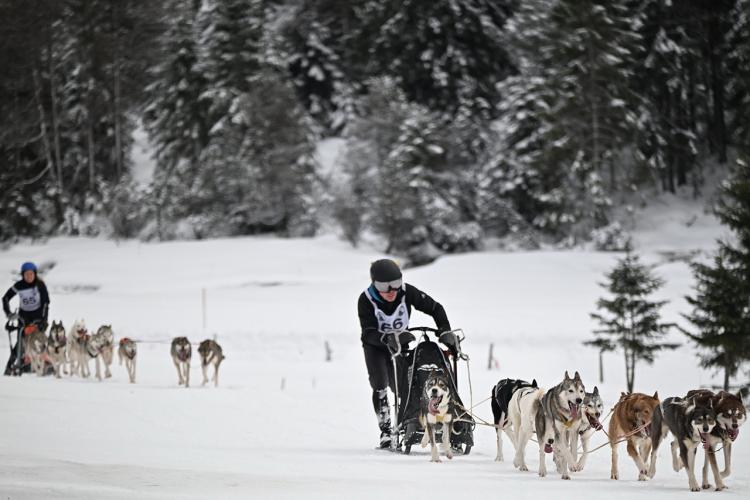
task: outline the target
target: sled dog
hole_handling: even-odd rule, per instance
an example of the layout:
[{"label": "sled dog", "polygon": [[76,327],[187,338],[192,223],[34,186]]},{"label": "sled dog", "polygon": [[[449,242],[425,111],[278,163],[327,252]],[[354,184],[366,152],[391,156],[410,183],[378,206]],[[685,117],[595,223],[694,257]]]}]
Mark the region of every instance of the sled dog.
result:
[{"label": "sled dog", "polygon": [[579,431],[582,421],[581,408],[585,395],[585,388],[578,371],[571,379],[566,371],[562,382],[545,393],[541,401],[541,407],[536,416],[536,430],[540,453],[539,475],[543,478],[546,474],[545,453],[548,444],[552,444],[554,451],[558,453],[559,459],[557,465],[562,478],[566,480],[570,479],[568,471],[575,472],[580,470],[571,453],[571,445],[573,438]]},{"label": "sled dog", "polygon": [[124,360],[128,374],[130,383],[135,383],[136,367],[136,361],[137,351],[136,342],[129,338],[126,337],[119,340],[118,353],[119,364],[122,365]]},{"label": "sled dog", "polygon": [[431,446],[431,462],[441,462],[438,451],[436,440],[436,432],[438,425],[442,424],[442,443],[445,456],[451,460],[453,456],[451,449],[450,442],[452,423],[455,413],[454,403],[449,382],[444,375],[433,372],[425,382],[420,399],[419,421],[424,429],[424,434],[420,445],[425,448],[428,442]]},{"label": "sled dog", "polygon": [[[687,395],[689,397],[700,394],[709,395],[713,400],[713,405],[716,415],[716,425],[709,436],[713,449],[717,444],[722,443],[724,459],[724,469],[720,474],[722,479],[728,477],[731,473],[731,456],[732,444],[738,437],[740,428],[746,420],[746,409],[743,402],[741,392],[735,394],[725,391],[721,391],[716,394],[706,390],[689,391]],[[703,474],[703,488],[707,490],[710,486],[707,481],[707,475],[708,461],[704,461]]]},{"label": "sled dog", "polygon": [[652,396],[640,393],[634,393],[628,394],[623,392],[618,402],[614,407],[608,429],[611,449],[611,479],[619,480],[618,457],[618,441],[627,436],[627,452],[634,461],[639,472],[638,481],[645,481],[655,474],[655,462],[652,460],[650,469],[647,463],[652,446],[652,419],[654,410],[659,406],[658,391]]},{"label": "sled dog", "polygon": [[84,320],[79,319],[74,322],[69,334],[69,338],[67,343],[70,374],[71,377],[76,373],[82,377],[88,377],[90,373],[88,365],[89,356],[87,354],[90,337],[86,326]]},{"label": "sled dog", "polygon": [[45,353],[46,355],[47,340],[44,333],[33,323],[24,327],[22,332],[24,345],[24,354],[29,357],[32,369],[39,376],[43,376]]},{"label": "sled dog", "polygon": [[214,374],[212,379],[216,388],[218,385],[218,373],[220,364],[225,358],[221,346],[214,340],[207,339],[201,342],[198,348],[198,351],[200,356],[203,375],[203,385],[209,382],[207,373],[209,365],[213,365],[214,369]]},{"label": "sled dog", "polygon": [[[577,435],[572,437],[571,446],[571,451],[574,460],[578,460],[577,462],[578,470],[582,472],[588,456],[589,444],[591,438],[595,432],[602,429],[602,425],[600,420],[603,410],[603,401],[596,386],[592,393],[586,393],[583,403],[583,419]],[[581,440],[583,451],[581,457],[578,459],[578,440],[579,436]]]},{"label": "sled dog", "polygon": [[192,349],[189,340],[185,337],[177,337],[172,340],[170,352],[174,364],[177,370],[178,376],[178,385],[185,385],[185,387],[189,387],[190,366],[191,354]]},{"label": "sled dog", "polygon": [[504,461],[502,446],[502,435],[505,430],[515,447],[515,431],[512,426],[508,414],[508,409],[511,399],[517,390],[527,387],[538,388],[536,381],[535,379],[530,383],[523,380],[509,379],[501,379],[494,387],[491,394],[491,404],[493,415],[493,420],[496,427],[497,449],[496,461]]},{"label": "sled dog", "polygon": [[[713,406],[712,397],[700,396],[686,398],[672,397],[665,399],[655,410],[653,416],[653,432],[652,471],[657,449],[669,431],[675,438],[671,445],[674,471],[678,471],[685,465],[690,491],[701,491],[695,476],[695,463],[697,448],[701,444],[707,452],[712,451],[706,455],[714,472],[717,492],[725,487],[721,478],[713,451],[708,437],[716,425],[716,416]],[[679,456],[676,454],[679,448]]]},{"label": "sled dog", "polygon": [[50,328],[49,336],[47,340],[47,351],[48,357],[54,369],[56,378],[61,378],[61,371],[67,360],[67,341],[66,332],[64,327],[62,321],[57,322],[53,321]]},{"label": "sled dog", "polygon": [[112,363],[114,355],[114,334],[111,325],[102,325],[92,337],[91,337],[87,351],[91,357],[95,359],[96,367],[96,378],[101,381],[102,379],[100,368],[100,359],[104,366],[106,378],[111,378],[111,374],[110,367]]},{"label": "sled dog", "polygon": [[[529,471],[525,461],[525,449],[532,436],[536,431],[536,421],[537,415],[541,408],[541,401],[545,393],[544,389],[537,387],[534,380],[531,386],[518,388],[513,394],[508,405],[508,415],[509,425],[506,431],[510,437],[515,449],[514,466],[521,471]],[[545,451],[550,452],[553,441],[551,437],[549,442],[544,447]],[[544,436],[537,434],[537,440],[544,441]]]}]

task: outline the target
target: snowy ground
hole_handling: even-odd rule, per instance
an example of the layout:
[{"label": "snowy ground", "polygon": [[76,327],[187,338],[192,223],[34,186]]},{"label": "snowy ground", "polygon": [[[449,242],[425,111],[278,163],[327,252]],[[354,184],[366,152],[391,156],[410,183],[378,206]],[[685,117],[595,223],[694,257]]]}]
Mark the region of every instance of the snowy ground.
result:
[{"label": "snowy ground", "polygon": [[[83,316],[91,327],[111,322],[118,337],[127,336],[141,340],[136,386],[128,384],[125,369],[114,365],[114,378],[104,381],[26,377],[0,379],[0,499],[87,498],[97,499],[270,497],[275,498],[447,498],[467,494],[483,498],[506,494],[516,498],[578,497],[675,498],[688,494],[686,474],[672,472],[666,447],[660,453],[656,477],[648,483],[637,482],[636,468],[621,448],[619,483],[609,480],[609,452],[606,447],[591,456],[586,469],[565,483],[554,473],[543,479],[536,477],[537,455],[533,442],[526,453],[531,472],[518,473],[509,462],[495,463],[494,430],[478,426],[472,454],[434,465],[422,449],[405,456],[374,450],[377,431],[358,335],[355,300],[367,283],[368,263],[379,255],[370,250],[354,250],[330,236],[311,240],[252,238],[155,244],[78,239],[54,239],[44,244],[16,246],[0,253],[0,273],[9,285],[20,262],[29,259],[43,264],[52,296],[51,317],[69,324]],[[592,334],[588,313],[593,310],[603,272],[611,267],[618,255],[579,251],[542,251],[515,253],[480,253],[443,258],[427,267],[407,271],[406,279],[444,303],[453,324],[466,330],[465,350],[472,356],[473,401],[484,399],[498,379],[508,377],[536,378],[547,387],[557,384],[565,370],[579,370],[590,390],[597,383],[597,353],[580,344]],[[659,264],[656,271],[668,281],[658,296],[672,300],[664,310],[666,319],[680,321],[692,281],[687,265],[674,257],[713,247],[713,239],[721,233],[714,222],[693,205],[671,211],[655,208],[636,239],[648,262]],[[692,348],[688,345],[661,356],[653,366],[637,365],[636,390],[668,396],[717,382],[713,375],[698,368]],[[190,389],[179,388],[166,343],[174,336],[187,335],[194,342],[215,334],[227,353],[219,388],[200,387],[200,370],[194,361]],[[750,442],[741,436],[735,446],[734,472],[722,497],[745,497],[750,489]],[[623,361],[613,354],[605,358],[606,383],[598,385],[609,408],[624,387]],[[499,369],[486,370],[489,343],[494,343]],[[202,330],[201,289],[207,289],[207,332]],[[463,400],[470,400],[465,366],[459,373]],[[324,362],[324,341],[332,344],[333,362]],[[478,406],[478,415],[491,419],[489,403]],[[511,443],[505,442],[506,460],[513,455]],[[430,324],[417,314],[411,324]],[[0,342],[0,350],[7,350],[7,337]]]}]

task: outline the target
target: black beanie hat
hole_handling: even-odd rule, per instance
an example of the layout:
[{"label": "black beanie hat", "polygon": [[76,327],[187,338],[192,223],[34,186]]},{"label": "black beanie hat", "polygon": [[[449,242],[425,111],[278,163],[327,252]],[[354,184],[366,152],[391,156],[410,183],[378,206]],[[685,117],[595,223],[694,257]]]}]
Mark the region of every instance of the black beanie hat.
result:
[{"label": "black beanie hat", "polygon": [[387,282],[394,281],[402,278],[402,274],[400,268],[393,260],[387,259],[381,259],[372,263],[370,269],[370,276],[372,281]]}]

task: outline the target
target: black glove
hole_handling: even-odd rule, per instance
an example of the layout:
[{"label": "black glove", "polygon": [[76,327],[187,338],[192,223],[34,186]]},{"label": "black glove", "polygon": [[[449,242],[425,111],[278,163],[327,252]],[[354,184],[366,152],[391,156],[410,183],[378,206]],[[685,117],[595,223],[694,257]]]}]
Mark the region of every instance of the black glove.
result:
[{"label": "black glove", "polygon": [[399,351],[399,346],[398,342],[394,333],[384,333],[382,340],[386,345],[391,352],[395,353]]},{"label": "black glove", "polygon": [[450,351],[455,355],[458,351],[458,341],[456,336],[453,332],[445,331],[441,333],[440,332],[438,340],[449,348]]}]

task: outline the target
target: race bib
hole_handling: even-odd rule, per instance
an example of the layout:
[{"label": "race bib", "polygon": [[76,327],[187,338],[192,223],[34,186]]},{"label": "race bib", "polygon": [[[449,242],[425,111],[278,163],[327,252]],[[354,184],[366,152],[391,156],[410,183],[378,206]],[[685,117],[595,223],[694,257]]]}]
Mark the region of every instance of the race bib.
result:
[{"label": "race bib", "polygon": [[405,295],[403,296],[399,305],[393,313],[389,315],[380,310],[370,294],[369,288],[365,293],[368,298],[373,305],[374,310],[378,325],[378,330],[383,333],[396,332],[400,332],[406,330],[409,325],[409,320],[408,309],[405,302]]},{"label": "race bib", "polygon": [[20,310],[29,312],[38,310],[41,306],[41,296],[38,287],[34,286],[34,287],[22,290],[17,290],[20,303]]}]

